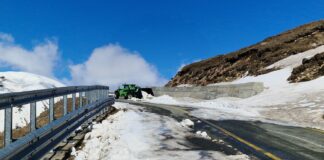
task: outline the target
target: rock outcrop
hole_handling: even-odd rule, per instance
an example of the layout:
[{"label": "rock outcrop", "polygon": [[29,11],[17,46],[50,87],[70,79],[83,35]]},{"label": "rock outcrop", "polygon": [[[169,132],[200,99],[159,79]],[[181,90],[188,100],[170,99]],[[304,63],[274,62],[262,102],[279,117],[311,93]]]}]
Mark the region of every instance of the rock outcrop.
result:
[{"label": "rock outcrop", "polygon": [[[208,59],[185,66],[182,70],[178,72],[174,78],[165,86],[171,87],[183,84],[204,85],[213,83],[226,82],[232,81],[241,77],[248,75],[258,75],[267,73],[279,68],[266,69],[266,67],[276,62],[289,56],[315,48],[324,44],[324,20],[310,23],[285,32],[273,37],[268,38],[261,42],[256,44],[239,50],[225,55],[221,55]],[[293,78],[290,80],[293,82],[299,78]]]},{"label": "rock outcrop", "polygon": [[309,59],[304,59],[302,65],[299,66],[293,69],[292,74],[288,79],[291,82],[299,82],[308,81],[317,78],[321,76],[324,76],[324,52],[319,54],[318,54],[313,57]]}]

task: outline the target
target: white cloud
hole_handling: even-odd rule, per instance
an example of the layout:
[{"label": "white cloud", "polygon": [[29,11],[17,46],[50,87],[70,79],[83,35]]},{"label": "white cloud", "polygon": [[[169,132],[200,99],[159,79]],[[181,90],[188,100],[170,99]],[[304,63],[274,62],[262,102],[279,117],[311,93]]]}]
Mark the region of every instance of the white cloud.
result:
[{"label": "white cloud", "polygon": [[34,46],[32,50],[26,49],[14,43],[14,38],[8,34],[0,33],[0,63],[2,67],[5,66],[10,68],[19,70],[38,74],[51,77],[54,77],[53,71],[57,62],[59,57],[58,48],[57,44],[55,42],[48,40],[41,44]]},{"label": "white cloud", "polygon": [[94,50],[88,60],[82,64],[70,65],[70,70],[72,79],[72,83],[77,84],[95,84],[108,85],[114,88],[119,85],[123,83],[135,83],[142,86],[151,86],[162,85],[166,83],[165,79],[160,77],[157,70],[152,65],[147,62],[141,57],[139,53],[130,51],[124,48],[119,45],[113,44],[109,44],[109,45],[101,47],[94,49]]},{"label": "white cloud", "polygon": [[14,39],[12,35],[0,32],[0,41],[9,42],[14,42]]}]

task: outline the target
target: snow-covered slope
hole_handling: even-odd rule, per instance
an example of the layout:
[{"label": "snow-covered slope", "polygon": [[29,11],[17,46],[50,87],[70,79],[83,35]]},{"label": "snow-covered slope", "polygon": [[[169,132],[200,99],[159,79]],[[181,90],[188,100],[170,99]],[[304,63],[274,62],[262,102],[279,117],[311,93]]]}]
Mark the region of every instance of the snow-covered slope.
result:
[{"label": "snow-covered slope", "polygon": [[65,85],[55,80],[42,76],[30,73],[24,72],[15,72],[9,71],[11,72],[0,72],[0,82],[2,82],[3,86],[4,87],[0,87],[0,94],[2,93],[15,92],[27,91],[34,90],[52,88],[58,87],[62,87]]},{"label": "snow-covered slope", "polygon": [[[30,73],[22,72],[0,72],[0,84],[3,84],[0,88],[0,94],[14,92],[28,91],[32,90],[45,89],[58,87],[62,87],[65,85],[55,80],[42,76]],[[13,128],[22,127],[29,123],[29,116],[30,108],[28,104],[21,107],[22,108],[16,107],[13,110]],[[48,101],[39,101],[41,102],[37,102],[37,115],[38,115],[45,110],[46,106],[48,106]],[[0,132],[4,130],[4,111],[0,109]],[[58,101],[58,99],[55,100]]]},{"label": "snow-covered slope", "polygon": [[324,45],[323,45],[316,48],[302,52],[298,54],[290,56],[279,61],[265,68],[267,69],[278,68],[295,67],[296,67],[302,64],[302,60],[305,58],[309,59],[310,58],[311,58],[317,54],[324,52]]},{"label": "snow-covered slope", "polygon": [[[263,82],[266,89],[261,93],[252,97],[244,99],[228,97],[215,99],[216,100],[201,100],[186,98],[174,98],[166,95],[145,100],[149,102],[156,103],[183,105],[190,106],[198,109],[192,112],[197,116],[215,119],[236,119],[247,120],[245,119],[268,121],[270,120],[278,123],[282,123],[292,125],[299,125],[324,129],[324,78],[323,76],[310,81],[297,83],[288,83],[287,79],[291,74],[294,67],[302,63],[303,58],[309,58],[319,53],[324,51],[324,47],[320,45],[320,47],[288,57],[269,66],[269,68],[275,67],[282,68],[282,69],[258,76],[247,76],[226,84],[235,84],[251,82]],[[226,83],[216,84],[215,85],[224,85]]]}]

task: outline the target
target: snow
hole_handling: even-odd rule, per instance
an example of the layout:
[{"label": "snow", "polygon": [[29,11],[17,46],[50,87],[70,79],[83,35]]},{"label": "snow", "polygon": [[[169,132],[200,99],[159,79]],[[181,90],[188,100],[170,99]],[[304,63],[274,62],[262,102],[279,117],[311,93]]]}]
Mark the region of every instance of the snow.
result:
[{"label": "snow", "polygon": [[207,139],[211,139],[210,135],[209,137],[208,134],[204,131],[197,131],[196,134],[197,135],[200,137]]},{"label": "snow", "polygon": [[[186,97],[182,98],[176,98],[165,95],[157,97],[150,96],[143,94],[143,100],[136,100],[147,102],[154,103],[175,105],[194,108],[189,114],[202,118],[220,120],[227,119],[250,120],[257,120],[285,125],[296,125],[324,129],[323,117],[324,111],[324,76],[311,81],[291,84],[286,81],[291,74],[293,67],[300,65],[304,58],[309,58],[320,52],[324,51],[324,45],[320,47],[298,54],[288,57],[269,66],[268,68],[282,68],[280,69],[263,75],[255,76],[247,76],[239,79],[232,82],[213,84],[212,85],[238,84],[250,82],[260,82],[264,83],[265,89],[262,93],[245,99],[230,97],[224,97],[211,100],[207,100],[195,99]],[[205,152],[212,157],[219,159],[248,159],[247,155],[239,155],[227,156],[221,153],[214,151],[206,151],[192,150],[188,149],[186,144],[185,137],[191,134],[191,127],[195,124],[189,119],[185,119],[179,122],[169,117],[139,111],[137,107],[123,103],[116,103],[115,106],[119,108],[127,108],[125,112],[121,111],[105,120],[100,124],[93,124],[93,131],[86,135],[85,147],[80,150],[72,152],[76,160],[93,159],[126,160],[130,159],[134,160],[141,159],[212,159],[200,156]],[[193,135],[212,140],[206,131],[197,131]],[[177,87],[190,87],[190,85],[183,85]],[[166,137],[172,137],[171,140]]]},{"label": "snow", "polygon": [[[62,87],[65,85],[55,80],[42,76],[30,73],[24,72],[14,72],[10,71],[12,72],[0,72],[0,77],[4,77],[5,78],[0,80],[3,86],[4,87],[0,87],[0,94],[12,92],[17,92],[34,90],[51,88],[58,87]],[[30,120],[29,118],[30,108],[29,104],[27,104],[20,107],[14,107],[13,110],[13,128],[22,127],[28,124]],[[36,103],[37,109],[37,115],[38,115],[46,109],[50,102],[46,101],[40,101]],[[4,131],[4,111],[0,109],[0,131]],[[59,98],[54,98],[55,102],[59,101],[61,99]]]},{"label": "snow", "polygon": [[[324,123],[323,119],[324,111],[324,77],[320,77],[311,81],[296,83],[288,83],[287,79],[291,74],[293,67],[301,63],[303,58],[314,56],[317,53],[324,51],[324,46],[320,46],[320,47],[298,54],[289,57],[272,65],[277,67],[279,66],[284,68],[265,74],[257,76],[247,76],[231,82],[212,84],[213,85],[240,84],[250,82],[261,82],[265,85],[265,90],[259,94],[245,99],[229,97],[224,97],[211,100],[203,100],[188,98],[176,98],[165,95],[159,97],[155,97],[144,101],[152,103],[168,104],[196,108],[190,113],[201,118],[208,118],[218,120],[228,119],[247,120],[257,120],[288,125],[295,125],[320,129],[324,129]],[[304,99],[304,103],[300,101]]]},{"label": "snow", "polygon": [[144,101],[148,101],[152,103],[156,103],[167,104],[182,104],[180,103],[172,97],[167,95],[163,95],[158,97],[154,97],[151,99],[144,99]]},{"label": "snow", "polygon": [[184,127],[190,127],[194,126],[194,122],[193,122],[189,119],[185,119],[181,121],[180,124]]},{"label": "snow", "polygon": [[141,92],[144,100],[145,99],[150,99],[154,97],[152,95],[147,93],[148,92],[142,91]]},{"label": "snow", "polygon": [[324,52],[324,45],[323,45],[316,48],[300,53],[299,53],[295,55],[290,56],[275,63],[267,67],[266,68],[266,69],[277,68],[284,68],[289,67],[293,68],[298,66],[302,64],[302,60],[305,58],[309,59],[316,55],[317,54]]},{"label": "snow", "polygon": [[206,118],[218,120],[230,119],[245,120],[258,120],[268,122],[290,125],[294,125],[324,129],[324,125],[322,117],[324,113],[324,76],[311,81],[291,84],[285,80],[289,77],[292,70],[289,68],[285,68],[255,77],[251,76],[245,77],[232,82],[232,84],[236,84],[250,82],[263,82],[266,88],[262,93],[245,99],[230,97],[223,97],[212,100],[203,100],[188,98],[176,98],[165,95],[147,100],[143,100],[152,103],[166,104],[182,106],[196,108],[190,113],[201,118]]},{"label": "snow", "polygon": [[74,154],[76,160],[99,160],[103,159],[108,160],[143,160],[182,159],[212,159],[216,158],[221,160],[244,159],[248,159],[248,156],[244,155],[232,155],[228,156],[216,151],[193,150],[189,148],[190,144],[185,140],[185,137],[192,134],[189,128],[181,127],[181,124],[174,119],[166,116],[161,116],[153,113],[143,112],[139,111],[140,107],[124,103],[116,103],[114,106],[118,108],[126,108],[109,117],[101,123],[93,125],[93,130],[85,136],[84,146],[81,150],[77,150]]},{"label": "snow", "polygon": [[231,84],[238,84],[252,82],[262,82],[266,88],[267,87],[273,89],[277,89],[289,85],[289,83],[287,80],[290,75],[291,75],[292,69],[288,68],[285,68],[283,69],[271,72],[270,73],[257,76],[247,76],[231,82]]},{"label": "snow", "polygon": [[191,84],[181,84],[177,86],[175,86],[180,88],[183,87],[193,87],[193,85]]},{"label": "snow", "polygon": [[0,87],[0,94],[2,93],[15,92],[27,91],[40,89],[44,89],[58,87],[62,87],[65,85],[55,80],[42,76],[30,73],[24,72],[15,72],[9,71],[11,72],[0,72],[0,77],[5,76],[5,80],[1,83],[5,86],[4,87]]}]

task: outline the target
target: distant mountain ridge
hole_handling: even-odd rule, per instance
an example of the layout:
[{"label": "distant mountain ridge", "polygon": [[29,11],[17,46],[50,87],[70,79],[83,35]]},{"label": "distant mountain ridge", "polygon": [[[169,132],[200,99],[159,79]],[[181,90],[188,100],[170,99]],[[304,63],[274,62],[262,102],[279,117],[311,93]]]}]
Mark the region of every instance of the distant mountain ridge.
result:
[{"label": "distant mountain ridge", "polygon": [[[248,75],[254,76],[264,74],[281,68],[274,67],[270,68],[267,67],[290,56],[316,48],[324,45],[324,20],[313,22],[282,33],[278,35],[268,38],[258,43],[231,53],[225,55],[221,55],[198,62],[190,64],[184,67],[177,73],[173,79],[166,84],[166,86],[172,87],[184,84],[201,85],[205,85],[222,82],[229,82]],[[316,66],[315,61],[319,61],[319,64],[321,59],[318,55],[316,59],[307,63],[313,62],[312,76],[303,72],[294,70],[292,75],[289,79],[290,82],[297,82],[310,80],[323,75],[323,65]],[[308,65],[302,64],[304,67],[303,71],[306,71],[305,67],[310,66],[308,63]],[[303,79],[299,76],[305,77]],[[324,50],[323,53],[318,54],[324,54]]]}]

